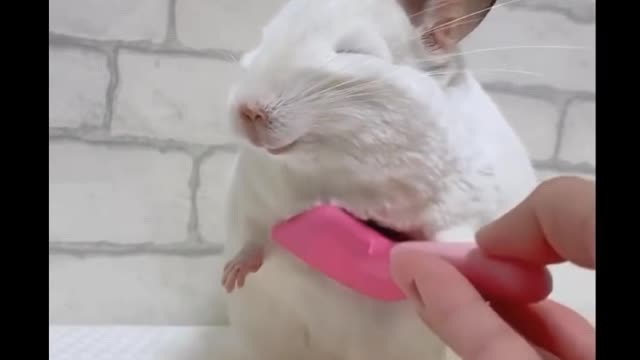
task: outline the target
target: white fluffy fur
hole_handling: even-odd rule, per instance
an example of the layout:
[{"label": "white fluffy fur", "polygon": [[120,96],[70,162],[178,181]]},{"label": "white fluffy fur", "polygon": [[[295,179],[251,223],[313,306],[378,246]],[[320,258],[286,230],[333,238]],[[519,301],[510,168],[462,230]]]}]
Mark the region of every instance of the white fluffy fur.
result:
[{"label": "white fluffy fur", "polygon": [[[445,346],[423,325],[410,303],[382,303],[359,295],[310,270],[289,255],[269,244],[269,229],[275,223],[321,201],[336,202],[363,218],[372,218],[385,225],[436,241],[472,241],[475,230],[522,200],[535,187],[535,176],[524,146],[472,75],[465,72],[446,78],[425,73],[422,60],[430,57],[402,9],[392,0],[292,0],[266,27],[261,44],[243,58],[246,73],[231,95],[231,110],[241,102],[258,102],[268,109],[272,122],[262,133],[263,147],[276,148],[296,142],[287,152],[275,156],[250,145],[243,145],[235,169],[229,205],[229,257],[246,246],[265,246],[267,253],[261,270],[248,276],[245,286],[232,292],[228,302],[231,325],[245,340],[250,360],[324,360],[443,359]],[[351,53],[335,53],[336,47],[343,47]]]}]

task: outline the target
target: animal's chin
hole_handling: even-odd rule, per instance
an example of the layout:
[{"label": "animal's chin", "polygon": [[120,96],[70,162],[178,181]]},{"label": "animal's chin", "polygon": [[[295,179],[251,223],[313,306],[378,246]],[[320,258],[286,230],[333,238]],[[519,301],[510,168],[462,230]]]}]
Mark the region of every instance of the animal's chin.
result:
[{"label": "animal's chin", "polygon": [[393,242],[403,242],[407,241],[416,240],[415,235],[410,233],[394,229],[392,225],[383,223],[377,220],[371,219],[363,219],[355,215],[351,212],[343,207],[341,209],[353,218],[357,220],[369,228],[375,231]]},{"label": "animal's chin", "polygon": [[296,146],[298,142],[297,140],[292,141],[287,143],[283,145],[276,145],[264,144],[254,140],[250,137],[246,136],[245,138],[247,142],[255,148],[260,149],[269,153],[272,155],[279,155],[291,152]]},{"label": "animal's chin", "polygon": [[286,153],[291,151],[297,144],[297,140],[292,141],[287,144],[282,146],[277,146],[273,147],[269,146],[264,146],[263,148],[268,152],[273,155],[278,155]]}]

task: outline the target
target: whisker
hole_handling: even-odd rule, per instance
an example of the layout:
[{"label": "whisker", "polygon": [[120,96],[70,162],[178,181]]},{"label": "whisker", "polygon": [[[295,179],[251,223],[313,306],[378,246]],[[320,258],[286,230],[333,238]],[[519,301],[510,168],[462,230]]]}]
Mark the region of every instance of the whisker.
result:
[{"label": "whisker", "polygon": [[[399,68],[389,73],[384,74],[382,78],[374,79],[363,80],[362,78],[354,78],[346,81],[340,82],[337,84],[305,98],[300,100],[304,103],[308,103],[324,96],[323,95],[332,91],[339,87],[344,86],[355,83],[359,83],[355,86],[352,86],[348,88],[339,90],[340,91],[335,91],[330,95],[335,97],[347,95],[352,93],[361,92],[370,89],[369,87],[382,83],[387,80],[388,76],[392,75],[397,71],[403,70]],[[381,90],[375,89],[379,92]]]},{"label": "whisker", "polygon": [[427,6],[422,10],[415,13],[409,16],[410,19],[423,15],[429,11],[437,9],[448,5],[454,1],[445,1],[441,3],[440,4],[431,6]]},{"label": "whisker", "polygon": [[588,47],[565,45],[520,45],[518,46],[509,46],[475,49],[461,52],[444,54],[434,55],[434,57],[447,57],[467,55],[486,52],[495,51],[507,50],[530,49],[552,49],[575,50],[588,50],[592,49]]},{"label": "whisker", "polygon": [[422,32],[422,36],[424,36],[432,33],[436,31],[437,30],[442,30],[454,28],[460,26],[467,24],[476,22],[478,20],[474,19],[470,19],[460,22],[456,20],[457,21],[452,21],[449,23],[441,25],[423,33]]},{"label": "whisker", "polygon": [[[334,94],[342,94],[351,92],[356,91],[365,87],[366,83],[363,83],[361,78],[353,78],[348,80],[342,81],[332,86],[314,94],[314,97],[333,91],[333,95]],[[335,91],[336,89],[358,82],[362,82],[354,86],[349,87]]]},{"label": "whisker", "polygon": [[[488,7],[483,9],[463,16],[445,23],[430,30],[425,34],[438,30],[458,26],[475,21],[473,19],[462,22],[460,21],[470,17],[487,11],[493,8],[498,8],[508,4],[523,0],[510,0],[500,4]],[[357,78],[352,80],[348,80],[334,85],[326,89],[324,89],[312,95],[312,98],[316,98],[337,88],[343,86],[345,86],[358,80]],[[329,79],[326,83],[321,81],[303,91],[295,97],[305,99],[314,90],[322,86],[331,82]],[[430,7],[428,7],[417,13],[411,16],[415,16],[430,10],[447,5],[446,2]],[[336,58],[338,56],[333,56],[328,62]],[[420,35],[424,37],[424,34]],[[429,61],[428,59],[423,61]]]},{"label": "whisker", "polygon": [[338,97],[324,98],[318,100],[320,101],[315,101],[313,105],[326,105],[341,102],[347,99],[357,99],[359,98],[364,99],[370,99],[367,97],[374,95],[383,95],[387,94],[392,95],[394,92],[382,90],[371,91],[369,92],[360,92]]},{"label": "whisker", "polygon": [[284,112],[297,108],[302,104],[304,104],[306,108],[312,107],[312,108],[316,107],[326,112],[327,108],[333,108],[337,105],[344,103],[345,100],[369,100],[372,96],[393,95],[393,92],[387,90],[387,89],[382,88],[380,89],[373,89],[366,91],[352,91],[341,94],[330,94],[327,96],[319,97],[308,101],[295,103],[285,107],[280,108],[278,109]]},{"label": "whisker", "polygon": [[[335,105],[343,103],[346,100],[355,100],[359,99],[364,100],[368,100],[371,96],[390,95],[394,93],[383,89],[373,89],[366,91],[358,89],[354,89],[353,91],[345,92],[339,94],[333,93],[328,94],[328,96],[324,96],[301,102],[296,103],[295,106],[299,106],[304,103],[307,106],[316,106],[320,108],[324,111],[329,107],[333,108]],[[280,109],[284,111],[288,111],[289,107]]]},{"label": "whisker", "polygon": [[[358,78],[355,78],[347,80],[338,83],[320,91],[313,94],[312,94],[311,98],[317,97],[322,95],[335,89],[356,82],[360,81],[362,80]],[[329,83],[334,80],[332,79],[328,79],[328,80],[325,84]],[[373,59],[367,59],[368,62],[373,61]],[[358,65],[362,66],[363,64],[361,63]],[[349,65],[353,65],[351,64],[346,64]]]},{"label": "whisker", "polygon": [[470,17],[476,15],[489,11],[492,9],[496,9],[507,5],[510,4],[522,1],[524,0],[509,0],[502,3],[493,5],[477,11],[471,13],[445,23],[441,25],[429,30],[427,34],[435,31],[440,29],[445,26]]},{"label": "whisker", "polygon": [[[384,88],[376,88],[376,86],[385,81],[397,71],[402,70],[399,68],[384,74],[379,78],[368,79],[364,80],[357,77],[340,81],[331,76],[324,78],[322,73],[310,77],[311,84],[300,91],[294,91],[281,95],[275,103],[281,111],[292,110],[302,104],[306,104],[321,111],[326,111],[326,107],[339,105],[344,100],[351,100],[364,99],[368,96],[385,93]],[[414,59],[418,62],[432,61],[436,59],[494,51],[525,49],[579,49],[583,47],[558,45],[554,46],[533,45],[529,46],[520,45],[479,49],[455,53],[439,54],[432,54],[428,59]],[[476,21],[473,17],[493,9],[497,9],[523,0],[509,0],[462,16],[435,27],[426,32],[417,33],[415,38],[407,40],[408,42],[438,30],[459,26]],[[444,71],[423,73],[427,76],[435,76],[460,73],[464,71],[485,72],[498,72],[520,74],[532,76],[542,76],[542,74],[516,69],[492,68],[482,68],[480,69],[469,69],[454,71]],[[448,5],[448,1],[432,6],[427,6],[422,11],[412,14],[411,17],[419,16],[431,10]],[[376,59],[366,59],[367,62],[362,62],[355,64],[349,63],[336,67],[332,71],[344,69],[350,66],[360,66]],[[329,58],[324,64],[330,63],[338,58],[338,54]],[[392,44],[400,47],[404,42]]]},{"label": "whisker", "polygon": [[539,73],[522,70],[511,69],[495,68],[476,68],[474,69],[470,69],[454,71],[446,72],[439,72],[427,73],[430,75],[445,75],[454,74],[472,71],[475,72],[496,72],[513,73],[533,76],[538,77],[543,77],[543,74]]},{"label": "whisker", "polygon": [[[302,95],[304,96],[304,94],[309,92],[313,90],[319,86],[322,86],[323,82],[319,82],[302,91]],[[339,56],[335,55],[331,57],[325,62],[320,66],[324,66],[330,63],[336,59]]]},{"label": "whisker", "polygon": [[334,92],[327,94],[329,96],[321,96],[315,97],[306,101],[305,103],[321,103],[328,104],[335,100],[338,102],[346,99],[384,93],[388,92],[384,89],[367,87],[363,86],[359,86],[359,87],[337,92]]},{"label": "whisker", "polygon": [[[474,19],[468,20],[464,22],[460,22],[461,20],[477,15],[484,13],[493,9],[498,9],[504,6],[524,0],[509,0],[504,2],[490,6],[474,12],[465,15],[442,24],[425,32],[417,31],[415,35],[403,41],[397,43],[392,46],[391,49],[395,49],[397,45],[397,47],[403,46],[410,42],[417,40],[424,36],[429,34],[437,30],[449,28],[477,21]],[[431,9],[425,9],[415,14],[423,13]],[[442,5],[434,7],[435,8],[446,5],[447,3],[442,4]],[[454,25],[456,23],[459,25]]]},{"label": "whisker", "polygon": [[[318,81],[314,81],[314,77],[316,77],[323,74],[318,74],[310,77],[311,83],[309,87],[293,92],[294,91],[289,92],[287,97],[281,94],[280,93],[279,100],[276,102],[280,104],[296,100],[300,98],[303,99],[310,93],[314,90],[325,85],[329,84],[332,80],[331,78],[324,79],[320,78]],[[331,57],[324,63],[321,66],[328,64],[337,58],[337,54]]]}]

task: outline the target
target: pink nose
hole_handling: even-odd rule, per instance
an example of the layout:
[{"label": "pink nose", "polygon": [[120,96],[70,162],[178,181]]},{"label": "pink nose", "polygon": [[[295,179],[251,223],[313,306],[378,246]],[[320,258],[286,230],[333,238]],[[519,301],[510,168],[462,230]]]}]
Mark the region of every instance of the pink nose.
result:
[{"label": "pink nose", "polygon": [[256,125],[267,121],[267,115],[265,111],[257,106],[253,105],[245,104],[241,104],[239,107],[239,112],[241,116],[244,121],[251,125]]}]

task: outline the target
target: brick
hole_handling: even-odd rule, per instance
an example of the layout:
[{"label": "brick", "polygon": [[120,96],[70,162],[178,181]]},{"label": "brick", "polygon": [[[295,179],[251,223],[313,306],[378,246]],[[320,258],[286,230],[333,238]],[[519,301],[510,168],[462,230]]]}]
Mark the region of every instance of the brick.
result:
[{"label": "brick", "polygon": [[226,323],[226,312],[220,278],[223,261],[219,256],[197,257],[165,256],[154,256],[148,255],[117,257],[95,257],[79,258],[61,255],[49,256],[49,323],[58,324],[75,324],[162,325],[213,325]]},{"label": "brick", "polygon": [[190,193],[188,185],[192,162],[188,156],[176,153],[162,153],[151,150],[127,148],[111,148],[74,143],[61,142],[50,144],[49,151],[50,174],[49,179],[49,241],[84,242],[144,243],[149,242],[164,243],[184,241],[187,237],[187,227],[190,208]]},{"label": "brick", "polygon": [[559,110],[551,103],[533,98],[500,93],[492,93],[491,95],[503,114],[521,138],[529,151],[531,158],[535,160],[546,160],[551,158],[553,154],[557,139],[557,132],[559,117]]},{"label": "brick", "polygon": [[595,103],[591,102],[575,102],[570,105],[568,110],[564,126],[564,130],[559,153],[560,159],[573,163],[586,163],[595,167],[595,138],[596,134]]},{"label": "brick", "polygon": [[232,177],[232,172],[236,157],[236,154],[220,153],[210,157],[201,165],[200,176],[200,186],[197,199],[198,203],[198,211],[202,236],[207,241],[221,243],[226,241],[225,234],[226,198]]},{"label": "brick", "polygon": [[70,35],[105,40],[149,40],[158,44],[164,39],[167,27],[169,0],[49,0],[49,29],[53,32]]},{"label": "brick", "polygon": [[106,56],[100,53],[78,49],[64,49],[49,48],[49,126],[58,127],[77,127],[81,125],[99,125],[103,122],[106,106],[106,94],[110,75],[108,70]]},{"label": "brick", "polygon": [[231,0],[178,0],[176,11],[176,23],[178,37],[183,44],[196,48],[223,48],[237,50],[247,50],[258,44],[263,26],[268,22],[286,0],[247,0],[243,1]]},{"label": "brick", "polygon": [[113,134],[120,134],[156,137],[207,144],[216,143],[227,143],[232,140],[228,119],[227,99],[230,86],[240,73],[239,65],[209,59],[162,55],[139,54],[132,52],[123,51],[119,58],[120,82],[115,101],[112,128]]},{"label": "brick", "polygon": [[[462,42],[463,52],[500,47],[527,46],[560,46],[583,47],[588,49],[523,49],[495,50],[473,53],[466,56],[469,68],[475,73],[481,82],[505,81],[518,84],[545,85],[571,90],[595,91],[595,25],[574,23],[561,14],[543,11],[533,11],[522,9],[512,9],[501,7],[492,10],[481,25]],[[481,69],[502,69],[533,72],[541,76],[535,76],[506,72],[500,72]]]}]

